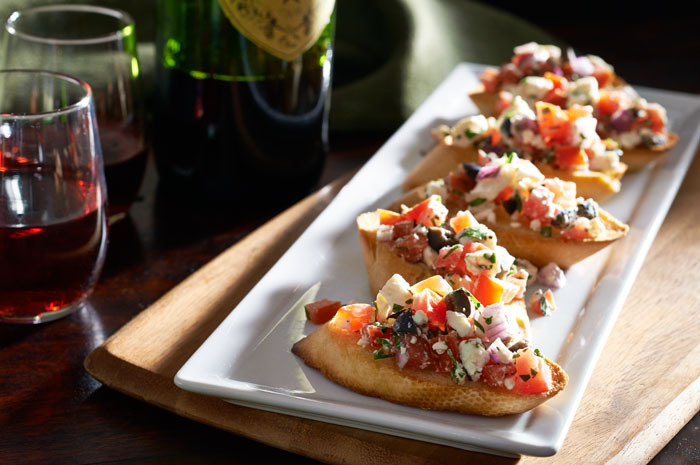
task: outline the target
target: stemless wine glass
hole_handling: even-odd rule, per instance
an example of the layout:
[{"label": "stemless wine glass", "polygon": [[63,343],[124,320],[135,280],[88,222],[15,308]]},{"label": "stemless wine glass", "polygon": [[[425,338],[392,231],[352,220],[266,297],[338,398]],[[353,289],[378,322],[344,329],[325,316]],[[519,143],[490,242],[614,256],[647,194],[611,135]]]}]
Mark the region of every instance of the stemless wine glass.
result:
[{"label": "stemless wine glass", "polygon": [[107,232],[105,207],[106,195],[102,158],[90,88],[86,83],[70,76],[46,71],[20,70],[2,70],[0,74],[0,321],[19,323],[41,323],[65,316],[77,308],[95,285],[105,258]]},{"label": "stemless wine glass", "polygon": [[140,95],[139,65],[136,47],[135,25],[133,19],[125,12],[108,8],[85,5],[52,5],[29,8],[14,12],[6,22],[6,38],[1,67],[8,69],[26,68],[50,70],[69,74],[87,82],[92,87],[104,159],[108,193],[108,212],[112,222],[124,216],[138,195],[146,166],[147,152],[144,137],[143,107]]}]

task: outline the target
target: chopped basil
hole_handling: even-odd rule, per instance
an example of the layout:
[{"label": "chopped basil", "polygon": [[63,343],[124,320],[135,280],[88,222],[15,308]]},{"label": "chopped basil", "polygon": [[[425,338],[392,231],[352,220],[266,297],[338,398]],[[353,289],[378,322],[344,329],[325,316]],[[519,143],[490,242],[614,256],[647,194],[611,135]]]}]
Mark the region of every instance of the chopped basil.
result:
[{"label": "chopped basil", "polygon": [[448,283],[452,286],[456,285],[455,284],[455,283],[452,279],[448,279]]},{"label": "chopped basil", "polygon": [[547,316],[551,314],[552,309],[550,304],[546,297],[542,296],[539,301],[540,305],[541,313],[542,311],[543,316]]},{"label": "chopped basil", "polygon": [[490,253],[492,254],[484,254],[484,257],[488,259],[492,264],[495,264],[496,262],[496,254],[494,253]]},{"label": "chopped basil", "polygon": [[552,227],[550,226],[545,226],[547,227],[542,227],[540,231],[540,234],[545,237],[551,237],[552,235]]},{"label": "chopped basil", "polygon": [[390,348],[391,344],[392,343],[388,340],[384,338],[375,338],[375,342],[376,341],[382,344],[382,346],[389,348]]},{"label": "chopped basil", "polygon": [[514,359],[520,357],[520,354],[516,353],[512,355],[513,360]]},{"label": "chopped basil", "polygon": [[466,291],[468,296],[474,305],[476,309],[478,309],[483,305],[468,291]]},{"label": "chopped basil", "polygon": [[515,155],[516,155],[515,152],[511,152],[511,153],[507,155],[506,162],[506,164],[508,164],[512,163],[513,160]]},{"label": "chopped basil", "polygon": [[467,227],[460,232],[458,239],[463,237],[467,237],[472,240],[486,240],[488,236],[481,229],[474,227]]},{"label": "chopped basil", "polygon": [[540,357],[543,357],[539,349],[537,347],[534,351],[535,354]]},{"label": "chopped basil", "polygon": [[396,355],[392,353],[386,353],[380,348],[373,352],[373,357],[375,360],[380,359],[386,358],[393,357]]},{"label": "chopped basil", "polygon": [[487,325],[491,325],[492,323],[492,321],[493,317],[487,317],[486,316],[485,321]]},{"label": "chopped basil", "polygon": [[463,192],[456,188],[452,187],[452,192],[458,195],[463,196],[464,194]]},{"label": "chopped basil", "polygon": [[394,333],[394,344],[396,348],[399,348],[400,346],[400,337],[398,334]]},{"label": "chopped basil", "polygon": [[536,376],[538,373],[535,369],[531,368],[530,367],[530,372],[532,376],[532,378],[536,377]]},{"label": "chopped basil", "polygon": [[444,259],[448,257],[450,255],[457,249],[462,245],[459,244],[455,244],[457,245],[453,245],[445,255],[443,258]]},{"label": "chopped basil", "polygon": [[464,134],[465,134],[466,137],[470,139],[474,138],[474,137],[480,133],[476,132],[475,132],[470,129],[467,129]]},{"label": "chopped basil", "polygon": [[451,378],[453,379],[455,383],[459,383],[460,379],[464,378],[465,374],[463,370],[458,371],[459,367],[459,364],[453,355],[451,349],[447,349],[447,353],[452,361],[452,368],[450,374]]},{"label": "chopped basil", "polygon": [[520,375],[520,378],[525,382],[529,380],[530,379],[530,375]]},{"label": "chopped basil", "polygon": [[409,304],[413,303],[413,299],[412,298],[408,298],[410,299],[407,299],[405,303],[408,304]]},{"label": "chopped basil", "polygon": [[471,206],[477,206],[482,204],[487,201],[485,200],[487,199],[483,198],[480,197],[473,200],[468,204]]},{"label": "chopped basil", "polygon": [[484,333],[485,333],[485,330],[481,324],[476,320],[474,320],[474,324]]},{"label": "chopped basil", "polygon": [[392,313],[396,313],[400,312],[405,308],[399,304],[393,304],[392,309]]}]

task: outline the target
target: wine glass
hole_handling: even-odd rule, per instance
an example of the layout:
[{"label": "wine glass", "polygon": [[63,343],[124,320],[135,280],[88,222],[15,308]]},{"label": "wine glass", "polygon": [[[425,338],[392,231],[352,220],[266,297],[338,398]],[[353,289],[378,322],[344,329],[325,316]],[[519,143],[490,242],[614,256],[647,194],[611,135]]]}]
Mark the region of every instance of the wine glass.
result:
[{"label": "wine glass", "polygon": [[84,82],[64,74],[31,70],[2,70],[0,74],[0,322],[39,323],[53,320],[71,313],[91,291],[96,283],[105,258],[107,232],[105,207],[106,192],[101,152],[90,87]]},{"label": "wine glass", "polygon": [[92,89],[104,159],[108,193],[108,212],[111,223],[124,216],[138,195],[147,162],[147,149],[145,144],[143,111],[140,93],[139,65],[136,47],[135,25],[133,19],[125,12],[103,7],[84,5],[52,5],[24,9],[12,13],[6,23],[6,38],[1,67],[7,69],[27,68],[51,70],[75,76],[89,83]]}]

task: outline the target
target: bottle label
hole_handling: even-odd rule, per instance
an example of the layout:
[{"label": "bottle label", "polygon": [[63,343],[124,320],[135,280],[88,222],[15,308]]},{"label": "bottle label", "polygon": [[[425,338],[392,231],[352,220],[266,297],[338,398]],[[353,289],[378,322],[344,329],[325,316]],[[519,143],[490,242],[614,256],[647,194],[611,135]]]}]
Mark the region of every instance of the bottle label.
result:
[{"label": "bottle label", "polygon": [[248,39],[267,52],[284,60],[293,60],[311,47],[319,38],[329,21],[335,5],[335,0],[218,0],[220,6],[227,17],[235,28]]}]

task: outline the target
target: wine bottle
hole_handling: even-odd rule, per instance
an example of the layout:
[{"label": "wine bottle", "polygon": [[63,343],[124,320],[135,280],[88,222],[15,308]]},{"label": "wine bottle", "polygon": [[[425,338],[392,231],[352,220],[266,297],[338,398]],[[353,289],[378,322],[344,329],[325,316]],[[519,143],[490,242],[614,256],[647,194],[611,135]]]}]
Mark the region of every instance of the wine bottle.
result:
[{"label": "wine bottle", "polygon": [[240,199],[277,205],[290,203],[308,193],[317,184],[326,156],[335,0],[160,0],[158,9],[157,68],[157,86],[153,128],[153,144],[161,182],[167,190],[216,204],[228,203]]}]

